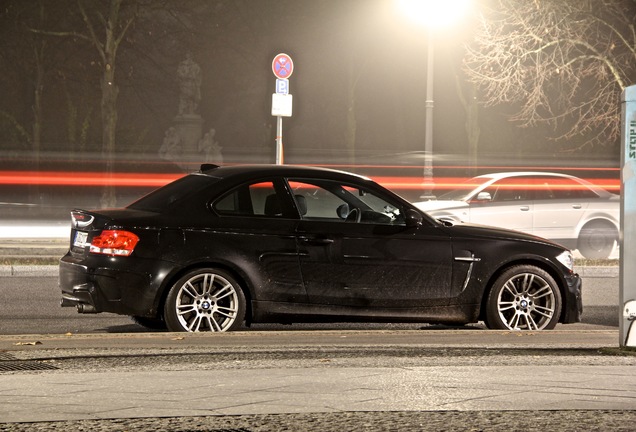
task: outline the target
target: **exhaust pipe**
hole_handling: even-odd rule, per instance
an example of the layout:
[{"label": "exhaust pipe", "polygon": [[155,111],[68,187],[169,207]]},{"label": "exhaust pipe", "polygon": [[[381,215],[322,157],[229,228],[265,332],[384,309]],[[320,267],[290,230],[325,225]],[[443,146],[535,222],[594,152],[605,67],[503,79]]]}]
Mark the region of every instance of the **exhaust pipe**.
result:
[{"label": "exhaust pipe", "polygon": [[77,306],[77,302],[75,301],[73,301],[63,297],[61,300],[60,305],[62,307],[70,307]]},{"label": "exhaust pipe", "polygon": [[81,303],[77,305],[77,309],[78,313],[85,314],[94,314],[98,313],[93,305]]}]

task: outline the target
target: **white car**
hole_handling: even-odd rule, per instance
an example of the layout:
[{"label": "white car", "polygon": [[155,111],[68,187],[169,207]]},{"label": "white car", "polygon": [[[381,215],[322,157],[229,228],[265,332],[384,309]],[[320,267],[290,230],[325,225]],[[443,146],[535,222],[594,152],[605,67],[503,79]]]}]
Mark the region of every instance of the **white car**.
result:
[{"label": "white car", "polygon": [[619,237],[620,197],[579,178],[563,174],[540,172],[510,172],[482,175],[465,181],[465,187],[443,194],[435,200],[413,203],[419,208],[436,218],[456,222],[467,222],[509,228],[547,238],[571,249],[577,249],[587,259],[601,259],[609,257]]}]

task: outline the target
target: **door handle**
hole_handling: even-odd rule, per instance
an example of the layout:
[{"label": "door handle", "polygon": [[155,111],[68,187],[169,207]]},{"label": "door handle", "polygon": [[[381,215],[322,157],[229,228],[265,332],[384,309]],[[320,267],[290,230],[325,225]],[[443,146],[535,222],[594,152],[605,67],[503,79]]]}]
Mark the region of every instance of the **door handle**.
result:
[{"label": "door handle", "polygon": [[583,207],[579,204],[573,204],[572,207],[574,209],[580,209]]},{"label": "door handle", "polygon": [[528,211],[530,210],[529,206],[521,206],[520,209],[522,211]]},{"label": "door handle", "polygon": [[300,237],[300,240],[304,243],[306,243],[316,245],[328,245],[334,243],[334,239],[328,238],[304,237]]}]

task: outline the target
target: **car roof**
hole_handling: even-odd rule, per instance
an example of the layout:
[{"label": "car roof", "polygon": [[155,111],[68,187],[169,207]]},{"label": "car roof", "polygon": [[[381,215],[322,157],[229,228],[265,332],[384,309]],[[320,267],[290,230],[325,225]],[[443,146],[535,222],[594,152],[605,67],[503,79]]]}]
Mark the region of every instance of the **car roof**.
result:
[{"label": "car roof", "polygon": [[333,169],[312,166],[296,165],[253,164],[249,165],[236,165],[220,166],[209,164],[202,164],[200,171],[193,174],[201,174],[212,177],[222,179],[233,177],[240,177],[251,178],[264,177],[272,175],[285,176],[312,176],[317,174],[321,177],[339,179],[344,179],[346,178],[367,181],[372,181],[368,178],[357,174]]},{"label": "car roof", "polygon": [[601,196],[608,197],[615,195],[607,190],[588,181],[582,178],[567,174],[537,171],[522,171],[518,172],[503,172],[480,175],[474,178],[488,179],[492,181],[490,183],[506,178],[526,176],[546,176],[558,178],[564,178],[571,179],[583,185],[584,185],[597,194]]},{"label": "car roof", "polygon": [[520,172],[504,172],[485,174],[477,176],[477,178],[485,178],[500,179],[509,177],[530,176],[550,176],[566,178],[579,179],[579,178],[571,175],[559,173],[550,172],[532,171],[522,171]]}]

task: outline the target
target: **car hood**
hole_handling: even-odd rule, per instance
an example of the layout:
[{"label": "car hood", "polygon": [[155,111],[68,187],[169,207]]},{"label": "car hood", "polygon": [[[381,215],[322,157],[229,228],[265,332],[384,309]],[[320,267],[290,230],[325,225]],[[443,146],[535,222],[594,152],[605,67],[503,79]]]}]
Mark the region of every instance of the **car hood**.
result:
[{"label": "car hood", "polygon": [[453,237],[465,236],[478,237],[512,240],[525,241],[556,246],[560,248],[565,249],[560,245],[544,238],[518,231],[503,228],[469,223],[461,223],[453,224],[447,223],[446,225]]},{"label": "car hood", "polygon": [[424,201],[412,203],[419,209],[425,211],[430,211],[446,209],[453,209],[469,207],[467,203],[463,201],[447,200],[433,200],[429,201]]}]

